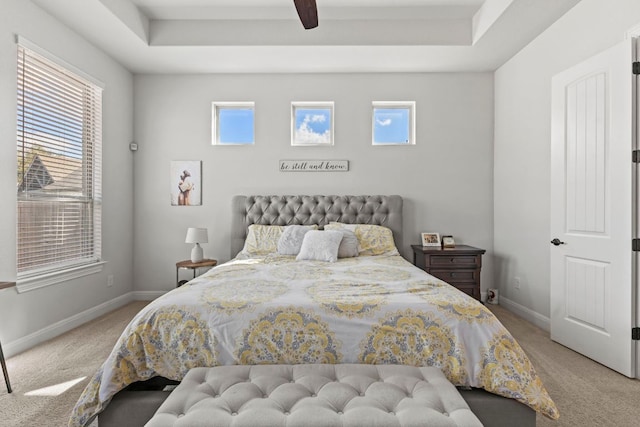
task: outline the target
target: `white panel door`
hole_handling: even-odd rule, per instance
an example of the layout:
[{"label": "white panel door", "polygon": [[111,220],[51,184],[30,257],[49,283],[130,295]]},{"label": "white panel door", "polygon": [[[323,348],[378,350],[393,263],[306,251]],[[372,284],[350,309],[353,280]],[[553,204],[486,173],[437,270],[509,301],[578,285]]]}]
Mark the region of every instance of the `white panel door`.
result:
[{"label": "white panel door", "polygon": [[627,40],[555,76],[552,81],[551,201],[550,287],[551,303],[551,338],[556,341],[627,376],[635,376],[635,346],[631,338],[631,330],[635,322],[634,289],[634,255],[631,248],[634,234],[634,168],[632,164],[632,152],[635,147],[635,76],[631,73],[634,56],[634,40]]}]

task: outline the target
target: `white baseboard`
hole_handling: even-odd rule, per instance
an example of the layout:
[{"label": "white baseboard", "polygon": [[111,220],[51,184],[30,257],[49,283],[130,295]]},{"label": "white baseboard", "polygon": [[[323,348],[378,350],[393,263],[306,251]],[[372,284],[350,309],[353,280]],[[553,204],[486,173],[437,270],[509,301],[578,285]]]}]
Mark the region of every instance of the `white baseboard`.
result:
[{"label": "white baseboard", "polygon": [[5,357],[8,358],[31,348],[43,342],[56,337],[96,318],[127,304],[135,299],[132,291],[65,319],[59,321],[40,330],[8,343],[3,346]]},{"label": "white baseboard", "polygon": [[27,350],[39,344],[71,330],[107,313],[123,306],[132,301],[151,301],[165,294],[168,291],[135,291],[127,293],[77,314],[48,326],[40,330],[18,339],[3,345],[3,350],[6,358],[7,358]]},{"label": "white baseboard", "polygon": [[519,316],[542,329],[548,332],[550,331],[550,318],[549,318],[526,307],[502,296],[499,296],[499,304],[508,310]]}]

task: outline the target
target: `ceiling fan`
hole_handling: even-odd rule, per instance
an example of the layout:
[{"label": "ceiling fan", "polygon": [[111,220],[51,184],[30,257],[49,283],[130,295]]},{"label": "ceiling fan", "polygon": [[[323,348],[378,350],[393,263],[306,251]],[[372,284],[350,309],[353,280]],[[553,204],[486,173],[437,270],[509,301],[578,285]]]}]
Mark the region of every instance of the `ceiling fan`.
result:
[{"label": "ceiling fan", "polygon": [[318,19],[316,1],[314,0],[294,0],[294,3],[301,22],[305,29],[310,29],[314,28],[318,26]]}]

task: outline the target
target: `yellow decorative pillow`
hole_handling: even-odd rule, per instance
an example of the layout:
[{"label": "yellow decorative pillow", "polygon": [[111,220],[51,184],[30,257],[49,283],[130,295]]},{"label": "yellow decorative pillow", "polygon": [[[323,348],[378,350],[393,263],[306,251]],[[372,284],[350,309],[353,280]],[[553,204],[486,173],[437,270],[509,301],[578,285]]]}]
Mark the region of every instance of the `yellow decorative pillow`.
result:
[{"label": "yellow decorative pillow", "polygon": [[253,224],[248,227],[247,235],[243,249],[241,253],[245,255],[253,256],[258,255],[265,255],[277,252],[277,244],[284,230],[285,226],[269,225],[261,225]]},{"label": "yellow decorative pillow", "polygon": [[[269,225],[263,225],[253,224],[248,227],[247,235],[243,249],[240,253],[245,256],[257,256],[266,255],[278,252],[278,243],[284,231],[287,226]],[[310,228],[317,231],[318,226],[313,224]]]},{"label": "yellow decorative pillow", "polygon": [[395,245],[392,232],[389,228],[383,226],[367,224],[348,224],[332,222],[325,226],[325,230],[335,230],[346,229],[354,232],[358,240],[359,250],[359,255],[400,255]]}]

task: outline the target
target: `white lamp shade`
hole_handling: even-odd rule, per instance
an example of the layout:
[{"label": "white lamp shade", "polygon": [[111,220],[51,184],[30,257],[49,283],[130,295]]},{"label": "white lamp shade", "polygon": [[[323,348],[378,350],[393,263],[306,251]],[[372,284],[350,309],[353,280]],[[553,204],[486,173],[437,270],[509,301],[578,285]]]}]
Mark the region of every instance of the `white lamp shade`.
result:
[{"label": "white lamp shade", "polygon": [[188,228],[187,234],[186,236],[185,243],[208,243],[208,230],[205,228]]}]

